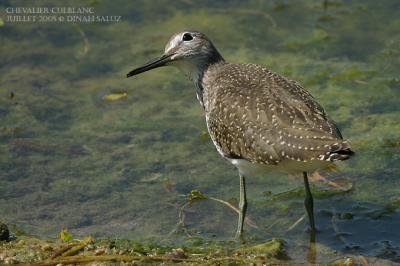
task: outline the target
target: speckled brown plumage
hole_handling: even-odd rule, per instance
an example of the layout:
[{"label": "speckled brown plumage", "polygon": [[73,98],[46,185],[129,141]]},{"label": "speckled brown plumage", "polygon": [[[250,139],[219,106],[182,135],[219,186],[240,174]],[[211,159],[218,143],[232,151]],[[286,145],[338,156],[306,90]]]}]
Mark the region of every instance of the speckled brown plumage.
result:
[{"label": "speckled brown plumage", "polygon": [[327,115],[323,109],[307,91],[298,83],[272,72],[261,66],[250,64],[231,64],[226,62],[211,42],[204,34],[194,31],[185,31],[174,34],[167,44],[163,55],[155,60],[129,72],[127,78],[158,67],[173,65],[177,67],[194,82],[198,99],[205,111],[207,126],[211,137],[219,153],[230,161],[239,170],[240,186],[239,214],[236,239],[242,239],[243,225],[247,207],[245,176],[272,170],[284,171],[290,173],[302,172],[304,181],[306,195],[304,201],[310,224],[311,230],[310,239],[315,239],[315,228],[313,200],[310,188],[307,173],[325,167],[335,161],[348,159],[353,153],[350,149],[349,143],[343,139],[340,132],[335,124]]},{"label": "speckled brown plumage", "polygon": [[253,64],[232,64],[222,62],[209,67],[203,78],[202,83],[204,90],[204,107],[206,112],[208,128],[211,136],[220,153],[229,158],[238,158],[247,160],[254,163],[275,165],[284,160],[292,160],[306,162],[317,160],[327,161],[346,160],[352,153],[348,142],[343,139],[336,125],[327,115],[324,110],[309,93],[299,83],[272,72],[263,67]]}]

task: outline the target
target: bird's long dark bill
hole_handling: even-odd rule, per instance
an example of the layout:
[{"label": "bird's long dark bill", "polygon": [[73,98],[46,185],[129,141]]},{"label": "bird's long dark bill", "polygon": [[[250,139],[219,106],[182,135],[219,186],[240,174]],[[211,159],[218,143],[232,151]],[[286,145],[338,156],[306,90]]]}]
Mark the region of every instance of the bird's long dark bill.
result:
[{"label": "bird's long dark bill", "polygon": [[131,71],[127,74],[127,78],[150,70],[156,68],[161,67],[166,65],[167,63],[172,61],[171,58],[173,54],[165,54],[167,55],[162,55],[162,56],[142,66]]}]

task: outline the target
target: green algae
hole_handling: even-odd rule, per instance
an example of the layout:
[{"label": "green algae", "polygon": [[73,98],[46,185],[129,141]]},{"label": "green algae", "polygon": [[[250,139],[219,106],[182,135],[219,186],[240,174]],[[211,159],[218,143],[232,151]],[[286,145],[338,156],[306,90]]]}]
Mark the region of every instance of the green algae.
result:
[{"label": "green algae", "polygon": [[102,262],[106,265],[114,265],[119,262],[155,264],[161,262],[165,264],[176,263],[180,265],[214,265],[215,263],[227,265],[233,263],[237,265],[245,265],[249,263],[262,263],[275,264],[279,262],[286,264],[285,260],[279,260],[278,254],[283,254],[282,246],[280,245],[281,241],[275,239],[265,243],[262,248],[260,245],[254,247],[254,252],[249,249],[236,250],[232,247],[227,249],[228,246],[217,242],[210,242],[207,248],[193,247],[184,246],[179,248],[171,246],[162,245],[150,242],[146,243],[126,240],[114,239],[104,239],[96,241],[89,237],[82,240],[75,240],[74,243],[66,244],[59,240],[43,240],[38,238],[26,237],[19,240],[12,241],[7,243],[0,243],[0,262],[11,264],[49,265],[66,264],[84,264],[90,262]]},{"label": "green algae", "polygon": [[[332,216],[352,214],[354,219],[338,219],[338,228],[351,233],[346,238],[360,246],[366,255],[378,255],[398,262],[400,250],[399,235],[386,233],[400,217],[395,199],[399,196],[399,143],[400,122],[399,103],[400,37],[398,33],[399,21],[395,1],[365,2],[324,1],[270,2],[254,1],[225,3],[188,1],[170,2],[122,2],[114,4],[103,1],[90,1],[99,13],[123,15],[123,22],[112,24],[14,24],[6,22],[0,28],[1,49],[0,96],[0,218],[9,224],[17,224],[23,231],[50,237],[66,227],[76,236],[92,235],[96,237],[119,236],[141,240],[151,238],[164,239],[176,225],[180,207],[188,200],[185,196],[193,189],[237,205],[238,183],[236,171],[217,154],[208,136],[201,108],[196,101],[193,86],[175,69],[161,69],[131,80],[125,80],[125,74],[133,68],[160,54],[170,34],[185,28],[202,30],[210,37],[226,59],[232,62],[252,62],[264,65],[301,82],[314,95],[340,127],[344,136],[352,142],[356,156],[338,167],[340,171],[327,175],[329,181],[341,176],[352,179],[354,188],[350,191],[325,190],[317,184],[313,185],[318,225],[322,228],[321,241],[338,251],[346,248],[334,235],[331,223]],[[304,262],[304,254],[297,253],[308,240],[303,231],[307,222],[301,222],[289,233],[285,232],[304,214],[302,180],[271,173],[268,177],[248,177],[249,216],[260,228],[246,227],[247,237],[256,244],[274,237],[286,238],[288,255]],[[209,201],[201,201],[190,207],[185,220],[196,235],[212,239],[229,239],[235,230],[236,214],[229,209]],[[116,92],[127,92],[129,96],[119,101],[104,101],[102,97]],[[179,244],[185,236],[172,235],[168,241]],[[393,242],[394,253],[386,252],[385,240]],[[20,2],[12,2],[8,5],[19,6]],[[265,196],[267,190],[275,200]]]},{"label": "green algae", "polygon": [[[109,239],[95,240],[90,237],[67,244],[57,239],[44,239],[29,237],[25,237],[9,242],[0,242],[0,262],[9,265],[30,265],[41,266],[63,264],[85,265],[89,263],[101,263],[101,265],[120,265],[124,263],[128,265],[157,265],[161,264],[166,265],[292,265],[297,263],[286,255],[284,241],[280,239],[273,239],[258,245],[248,245],[238,249],[228,243],[213,241],[208,241],[206,248],[201,242],[201,247],[197,245],[179,247],[148,242],[140,242],[123,239]],[[344,256],[339,259],[330,259],[330,262],[320,265],[366,265],[370,263],[376,265],[394,265],[389,261],[377,258],[361,256]],[[328,258],[336,256],[335,252],[328,247],[318,244],[312,247]]]},{"label": "green algae", "polygon": [[269,241],[268,242],[248,247],[242,247],[235,252],[237,252],[244,255],[251,256],[263,256],[271,258],[271,257],[278,258],[285,258],[287,257],[284,251],[284,241],[280,239],[273,239]]}]

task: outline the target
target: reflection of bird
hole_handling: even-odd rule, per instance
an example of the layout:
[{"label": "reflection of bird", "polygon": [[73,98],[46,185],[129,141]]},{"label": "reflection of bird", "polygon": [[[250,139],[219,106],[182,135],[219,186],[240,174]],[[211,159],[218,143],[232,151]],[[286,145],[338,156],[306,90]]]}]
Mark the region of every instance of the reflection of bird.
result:
[{"label": "reflection of bird", "polygon": [[170,65],[176,66],[186,74],[195,84],[198,99],[205,111],[207,125],[211,138],[219,153],[237,167],[240,177],[240,212],[236,237],[241,239],[243,230],[243,224],[247,207],[245,184],[245,176],[254,172],[278,170],[290,173],[303,173],[306,194],[305,205],[307,211],[312,232],[315,232],[315,227],[313,209],[313,200],[308,181],[307,173],[327,166],[335,161],[348,159],[353,153],[348,142],[343,140],[340,132],[334,122],[327,115],[324,110],[306,90],[298,83],[273,72],[261,66],[253,64],[232,64],[225,61],[207,37],[200,32],[189,31],[177,33],[171,37],[165,48],[164,54],[159,58],[128,73],[127,78],[158,67]]}]

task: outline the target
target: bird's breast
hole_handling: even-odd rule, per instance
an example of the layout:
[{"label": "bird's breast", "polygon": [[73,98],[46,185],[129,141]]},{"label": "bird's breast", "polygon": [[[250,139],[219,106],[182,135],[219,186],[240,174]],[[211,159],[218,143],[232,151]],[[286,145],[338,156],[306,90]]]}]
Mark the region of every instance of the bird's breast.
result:
[{"label": "bird's breast", "polygon": [[308,162],[300,162],[292,160],[283,160],[276,164],[267,164],[253,163],[245,159],[233,159],[227,158],[238,170],[242,174],[246,176],[262,176],[272,172],[276,172],[292,174],[296,175],[304,172],[309,172],[311,173],[319,169],[323,169],[328,168],[332,163],[324,161],[317,161],[319,160]]}]

